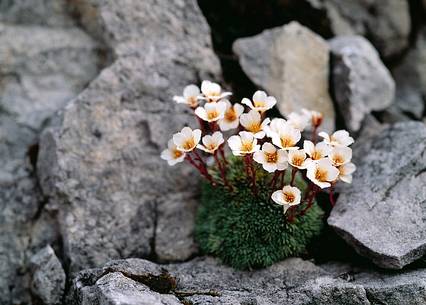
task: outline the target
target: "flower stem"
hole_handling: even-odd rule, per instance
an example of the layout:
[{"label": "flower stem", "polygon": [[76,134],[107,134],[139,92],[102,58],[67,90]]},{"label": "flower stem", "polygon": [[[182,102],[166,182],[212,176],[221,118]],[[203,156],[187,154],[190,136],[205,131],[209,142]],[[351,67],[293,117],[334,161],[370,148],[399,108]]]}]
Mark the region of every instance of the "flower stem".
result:
[{"label": "flower stem", "polygon": [[315,145],[317,141],[317,132],[318,126],[314,126],[312,134],[312,141]]},{"label": "flower stem", "polygon": [[298,168],[292,168],[292,172],[291,177],[290,185],[293,186],[296,174],[298,170],[296,169]]},{"label": "flower stem", "polygon": [[214,187],[216,184],[213,179],[211,175],[208,173],[207,168],[205,163],[196,151],[194,150],[193,152],[197,161],[199,162],[198,166],[189,154],[187,156],[190,163],[195,166],[206,179],[211,182],[211,183]]},{"label": "flower stem", "polygon": [[318,191],[318,188],[316,187],[314,187],[308,200],[307,205],[299,214],[300,216],[304,216],[306,213],[312,206],[314,202],[315,197]]},{"label": "flower stem", "polygon": [[334,184],[331,184],[331,186],[329,192],[329,198],[331,206],[332,207],[336,206],[335,205],[334,194],[333,195]]},{"label": "flower stem", "polygon": [[216,162],[220,172],[223,182],[223,184],[227,187],[232,191],[232,187],[229,183],[227,179],[226,174],[224,168],[217,155],[217,151],[215,151],[214,154],[214,158]]}]

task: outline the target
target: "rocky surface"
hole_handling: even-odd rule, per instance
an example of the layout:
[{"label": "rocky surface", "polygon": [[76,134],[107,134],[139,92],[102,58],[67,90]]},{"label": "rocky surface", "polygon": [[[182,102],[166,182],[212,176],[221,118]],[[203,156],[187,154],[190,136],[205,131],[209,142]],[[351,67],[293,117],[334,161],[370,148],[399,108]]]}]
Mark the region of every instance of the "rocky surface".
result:
[{"label": "rocky surface", "polygon": [[424,114],[426,97],[426,29],[423,29],[419,34],[414,48],[410,50],[400,65],[399,65],[392,71],[398,85],[396,90],[395,111],[404,113],[417,119],[421,119]]},{"label": "rocky surface", "polygon": [[411,25],[409,7],[409,1],[401,0],[371,0],[367,1],[361,0],[356,0],[348,2],[337,0],[326,0],[323,5],[328,9],[328,16],[331,24],[331,28],[335,35],[346,35],[357,34],[368,37],[384,58],[390,58],[398,55],[408,47]]},{"label": "rocky surface", "polygon": [[267,30],[256,36],[238,39],[233,46],[233,50],[238,56],[242,69],[255,84],[277,98],[277,107],[282,114],[286,115],[303,107],[308,109],[320,111],[324,114],[324,128],[329,131],[333,130],[335,116],[332,101],[328,92],[329,66],[329,48],[326,41],[308,29],[296,22],[292,22],[282,27]]},{"label": "rocky surface", "polygon": [[130,259],[108,263],[103,268],[88,270],[77,275],[72,285],[70,297],[76,305],[95,304],[99,305],[108,304],[114,305],[123,304],[259,304],[267,305],[278,304],[328,304],[332,305],[361,304],[365,305],[376,304],[398,305],[403,304],[421,304],[426,302],[426,269],[410,270],[398,273],[389,273],[351,267],[343,264],[331,264],[316,266],[311,262],[296,258],[288,259],[263,270],[248,272],[237,271],[222,265],[212,258],[200,258],[186,263],[171,265],[156,265],[144,260]]},{"label": "rocky surface", "polygon": [[84,2],[80,3],[83,24],[94,34],[101,35],[107,41],[116,58],[65,110],[58,128],[46,132],[42,139],[38,170],[40,181],[44,192],[54,204],[61,206],[58,217],[64,244],[65,255],[69,259],[71,270],[98,266],[113,258],[150,256],[159,260],[185,260],[195,253],[196,248],[192,237],[194,202],[197,181],[188,167],[178,166],[172,169],[159,157],[171,135],[192,121],[184,107],[173,102],[171,97],[182,92],[184,86],[190,83],[198,83],[200,79],[219,79],[220,66],[211,48],[209,30],[195,1],[130,1],[124,6],[112,0]]},{"label": "rocky surface", "polygon": [[42,304],[51,305],[62,304],[65,287],[66,276],[62,266],[53,249],[48,245],[35,254],[30,260],[32,272],[31,287],[32,294],[41,300]]},{"label": "rocky surface", "polygon": [[392,104],[394,98],[395,88],[395,84],[389,71],[381,61],[377,52],[371,44],[364,38],[360,36],[339,36],[329,41],[331,49],[333,61],[332,70],[332,77],[334,96],[347,126],[351,131],[358,131],[366,114],[375,111],[384,110]]},{"label": "rocky surface", "polygon": [[100,47],[93,39],[63,16],[55,19],[51,14],[51,5],[62,8],[65,2],[57,1],[8,1],[0,3],[0,160],[2,165],[0,169],[0,304],[18,304],[30,302],[28,264],[29,257],[48,243],[56,243],[59,237],[54,216],[44,208],[45,201],[40,191],[34,167],[37,158],[39,134],[54,113],[65,105],[82,90],[97,73],[102,60],[99,55]]},{"label": "rocky surface", "polygon": [[379,266],[384,268],[399,269],[421,257],[426,251],[426,191],[426,127],[423,123],[407,122],[389,126],[378,134],[363,142],[354,152],[357,166],[352,185],[342,192],[328,220],[329,224],[360,254],[369,258]]}]

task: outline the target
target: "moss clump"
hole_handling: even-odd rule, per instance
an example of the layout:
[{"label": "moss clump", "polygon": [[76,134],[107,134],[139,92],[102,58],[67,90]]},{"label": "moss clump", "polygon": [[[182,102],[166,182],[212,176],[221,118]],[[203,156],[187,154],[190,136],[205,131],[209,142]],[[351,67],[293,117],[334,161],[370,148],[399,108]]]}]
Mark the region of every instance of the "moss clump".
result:
[{"label": "moss clump", "polygon": [[[242,162],[238,159],[234,159],[228,166],[228,180],[235,186],[232,192],[222,187],[213,187],[209,184],[203,184],[201,201],[198,209],[195,230],[196,238],[202,251],[218,257],[225,263],[237,269],[248,269],[265,267],[291,256],[297,256],[305,252],[310,241],[321,232],[323,225],[323,211],[316,203],[303,217],[297,216],[293,223],[288,222],[283,213],[283,208],[270,200],[271,189],[269,187],[270,175],[261,169],[257,169],[258,197],[254,196],[244,174]],[[303,191],[306,187],[306,183],[298,176],[295,184]]]}]

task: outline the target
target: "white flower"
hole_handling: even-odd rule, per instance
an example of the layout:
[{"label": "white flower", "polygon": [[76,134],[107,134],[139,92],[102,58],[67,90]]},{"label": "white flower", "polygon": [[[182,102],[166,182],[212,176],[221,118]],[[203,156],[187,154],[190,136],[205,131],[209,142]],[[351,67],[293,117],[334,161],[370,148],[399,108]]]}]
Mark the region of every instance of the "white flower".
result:
[{"label": "white flower", "polygon": [[354,171],[355,173],[356,167],[353,163],[347,163],[343,165],[342,165],[338,168],[339,170],[339,176],[338,178],[342,181],[346,183],[351,183],[352,181],[352,175]]},{"label": "white flower", "polygon": [[302,111],[302,112],[305,116],[309,118],[313,127],[317,127],[320,126],[323,120],[323,114],[317,111],[309,110],[303,108]]},{"label": "white flower", "polygon": [[303,114],[295,113],[297,112],[291,112],[287,117],[287,123],[296,129],[303,131],[309,123],[310,117],[307,116]]},{"label": "white flower", "polygon": [[213,154],[219,147],[223,142],[224,144],[224,139],[222,133],[218,131],[216,131],[211,135],[207,135],[202,138],[202,141],[203,145],[197,145],[197,149],[198,148],[208,153],[209,153]]},{"label": "white flower", "polygon": [[322,142],[315,144],[313,142],[305,140],[304,142],[304,146],[303,147],[305,152],[309,155],[310,159],[315,161],[324,158],[329,155],[329,154],[331,150],[330,146],[324,142]]},{"label": "white flower", "polygon": [[303,151],[305,150],[290,150],[288,154],[288,163],[294,167],[301,169],[306,169],[308,165],[309,161],[305,152]]},{"label": "white flower", "polygon": [[301,192],[297,187],[293,187],[288,185],[285,185],[282,190],[278,190],[273,193],[271,197],[274,202],[278,204],[283,206],[284,210],[284,214],[291,206],[294,206],[300,204],[301,198]]},{"label": "white flower", "polygon": [[[297,142],[301,139],[301,132],[288,124],[287,122],[283,121],[277,121],[276,126],[273,126],[268,132],[271,138],[273,143],[280,148],[287,150],[295,150],[299,148],[296,146]],[[277,131],[272,131],[272,129],[275,130]]]},{"label": "white flower", "polygon": [[183,96],[174,96],[172,99],[178,103],[182,103],[186,104],[192,108],[196,108],[198,105],[198,97],[200,94],[200,89],[195,85],[191,84],[191,85],[186,86],[183,91]]},{"label": "white flower", "polygon": [[270,122],[270,118],[266,118],[262,123],[261,118],[261,116],[259,112],[255,110],[251,110],[247,113],[243,114],[241,114],[240,118],[240,122],[243,127],[248,131],[253,133],[256,138],[261,139],[265,137],[264,127]]},{"label": "white flower", "polygon": [[228,144],[232,151],[232,152],[235,156],[239,156],[243,155],[250,154],[259,150],[261,145],[257,145],[257,140],[252,133],[243,131],[236,135],[232,136],[227,140]]},{"label": "white flower", "polygon": [[351,145],[354,141],[354,140],[349,134],[346,130],[339,130],[335,132],[330,136],[325,132],[321,132],[317,135],[324,138],[324,142],[332,146],[347,146]]},{"label": "white flower", "polygon": [[270,109],[275,106],[276,102],[277,102],[274,96],[267,96],[267,95],[264,91],[260,91],[260,90],[255,92],[252,98],[253,99],[253,103],[247,98],[243,98],[242,102],[241,103],[246,105],[252,109],[262,112],[263,112]]},{"label": "white flower", "polygon": [[339,170],[335,167],[334,167],[329,159],[322,159],[315,162],[309,162],[307,169],[307,177],[315,184],[322,188],[330,187],[332,182],[337,178],[339,174]]},{"label": "white flower", "polygon": [[199,97],[208,101],[207,102],[211,103],[212,102],[216,102],[221,99],[227,96],[231,95],[231,92],[222,92],[221,86],[219,84],[206,80],[204,80],[201,85],[201,92],[202,92],[204,96]]},{"label": "white flower", "polygon": [[226,103],[226,108],[223,119],[220,119],[218,123],[221,130],[224,131],[237,128],[239,124],[239,119],[244,110],[244,107],[240,104],[237,103],[233,105],[227,100],[225,98],[222,102]]},{"label": "white flower", "polygon": [[265,170],[271,173],[277,170],[283,170],[288,167],[287,158],[287,152],[283,150],[277,150],[275,146],[270,143],[264,143],[261,150],[254,153],[253,158],[256,162],[260,163]]},{"label": "white flower", "polygon": [[349,163],[352,158],[352,149],[348,147],[341,146],[339,147],[334,147],[331,151],[328,157],[331,161],[333,165],[337,167],[343,165],[347,163]]},{"label": "white flower", "polygon": [[178,150],[185,152],[189,152],[193,150],[197,145],[199,142],[201,138],[201,130],[199,129],[192,130],[192,129],[188,127],[184,127],[181,131],[173,135],[173,141],[175,145],[176,145]]},{"label": "white flower", "polygon": [[265,130],[267,136],[271,138],[274,134],[278,133],[279,129],[283,126],[287,124],[286,120],[282,118],[273,118],[268,126],[265,126],[264,130]]},{"label": "white flower", "polygon": [[223,118],[225,113],[226,108],[227,106],[225,102],[219,101],[221,102],[217,102],[207,103],[203,106],[205,107],[199,107],[195,110],[195,114],[203,120],[209,122],[214,122],[219,120]]},{"label": "white flower", "polygon": [[168,141],[168,148],[162,151],[161,156],[162,159],[167,161],[170,166],[173,166],[178,163],[183,161],[185,157],[185,153],[177,149],[177,147],[174,143],[172,139]]}]

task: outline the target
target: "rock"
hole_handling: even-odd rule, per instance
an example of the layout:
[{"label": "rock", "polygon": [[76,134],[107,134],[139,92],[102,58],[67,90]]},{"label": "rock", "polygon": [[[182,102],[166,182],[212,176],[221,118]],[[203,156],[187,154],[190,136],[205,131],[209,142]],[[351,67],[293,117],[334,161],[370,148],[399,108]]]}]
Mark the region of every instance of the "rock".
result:
[{"label": "rock", "polygon": [[[261,304],[265,305],[280,304],[328,304],[332,305],[355,304],[387,304],[391,305],[408,304],[423,304],[426,300],[426,269],[413,270],[390,274],[382,271],[356,268],[343,264],[329,264],[318,266],[298,258],[291,258],[263,270],[247,272],[238,271],[222,265],[212,258],[199,258],[188,262],[162,266],[163,278],[159,277],[159,264],[156,268],[148,261],[137,259],[117,261],[114,268],[106,267],[82,271],[73,281],[70,298],[78,305],[91,304],[96,300],[98,305],[135,304],[144,304],[145,299],[153,299],[152,304],[160,300],[166,304],[175,304],[178,300],[185,304]],[[135,268],[128,269],[129,265]]]},{"label": "rock", "polygon": [[65,287],[66,276],[62,266],[59,260],[56,256],[53,249],[48,245],[31,258],[32,274],[31,291],[36,296],[46,305],[62,304],[62,300]]},{"label": "rock", "polygon": [[198,180],[189,166],[177,166],[171,169],[159,156],[171,135],[193,120],[183,106],[172,102],[172,96],[180,93],[187,84],[198,83],[200,79],[219,79],[220,65],[211,48],[209,29],[194,0],[176,1],[128,1],[125,6],[111,0],[82,2],[80,6],[82,23],[95,35],[108,44],[115,56],[114,62],[102,71],[99,75],[65,110],[58,128],[47,131],[42,138],[38,169],[39,178],[44,192],[60,209],[58,217],[63,237],[65,254],[73,271],[88,267],[100,266],[112,258],[137,257],[157,257],[164,260],[186,260],[196,251],[192,235],[193,223],[194,197],[197,191]]},{"label": "rock", "polygon": [[399,269],[419,258],[426,253],[426,208],[425,204],[426,196],[426,127],[423,123],[407,122],[389,126],[354,149],[354,163],[358,166],[351,184],[341,192],[337,203],[328,219],[328,223],[360,254],[367,257],[380,267],[394,269]]},{"label": "rock", "polygon": [[277,108],[283,115],[305,108],[322,112],[324,116],[324,129],[330,131],[334,128],[334,122],[335,116],[332,102],[328,92],[329,64],[329,48],[326,42],[319,36],[296,22],[292,22],[285,26],[265,31],[258,35],[252,37],[239,39],[234,43],[233,50],[238,56],[242,69],[255,84],[277,98]]},{"label": "rock", "polygon": [[[0,160],[2,165],[0,172],[0,304],[25,304],[30,303],[28,258],[48,243],[57,244],[58,234],[56,223],[51,213],[45,210],[46,205],[35,175],[35,164],[37,160],[39,135],[53,114],[64,106],[81,91],[97,73],[99,65],[102,61],[99,56],[100,46],[84,32],[61,17],[54,15],[50,8],[62,6],[61,1],[3,1],[0,8]],[[49,26],[54,24],[61,24],[59,28]],[[28,17],[26,24],[20,24]]]},{"label": "rock", "polygon": [[347,127],[352,131],[358,131],[366,114],[375,111],[382,110],[390,106],[393,101],[395,90],[395,84],[390,73],[381,61],[377,52],[374,48],[365,38],[358,36],[340,36],[329,41],[332,54],[332,79],[335,99],[345,120]]},{"label": "rock", "polygon": [[403,114],[407,114],[417,119],[421,119],[424,115],[426,98],[426,31],[424,28],[423,31],[419,33],[415,47],[411,49],[403,60],[403,62],[392,71],[397,83],[395,105],[395,111]]},{"label": "rock", "polygon": [[382,56],[386,58],[391,58],[398,55],[408,47],[411,28],[410,14],[408,1],[402,0],[371,0],[367,1],[361,0],[356,0],[349,3],[337,0],[326,0],[324,6],[327,8],[332,30],[335,35],[349,35],[358,34],[369,38],[373,44],[379,51]]}]

